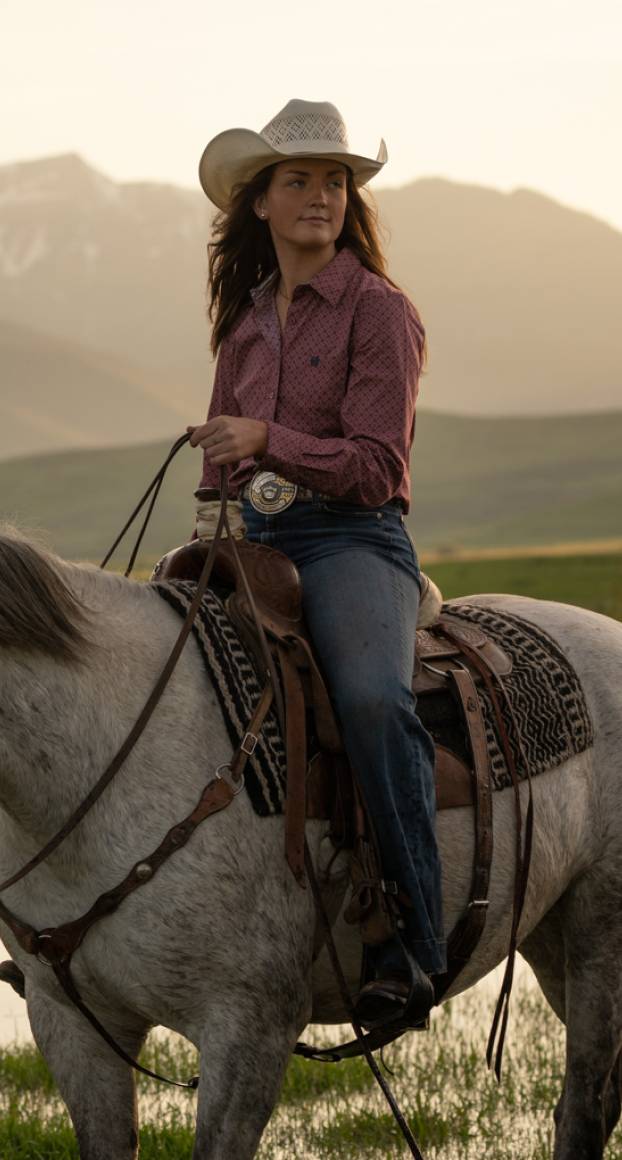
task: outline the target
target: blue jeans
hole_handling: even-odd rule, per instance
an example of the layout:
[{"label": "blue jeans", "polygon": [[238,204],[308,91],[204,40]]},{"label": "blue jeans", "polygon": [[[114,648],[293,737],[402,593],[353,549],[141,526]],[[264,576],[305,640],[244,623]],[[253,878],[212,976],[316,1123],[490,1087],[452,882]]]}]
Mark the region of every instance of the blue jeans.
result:
[{"label": "blue jeans", "polygon": [[[245,500],[243,514],[249,540],[275,547],[292,559],[302,575],[304,613],[342,730],[344,745],[377,831],[385,877],[395,880],[409,898],[412,906],[404,908],[405,940],[424,970],[439,974],[447,968],[442,919],[440,863],[435,833],[434,753],[432,740],[418,719],[411,689],[419,592],[419,564],[398,505],[392,502],[375,509],[316,498],[297,502],[281,513],[263,516]],[[394,938],[373,956],[380,971],[404,966],[398,942]]]}]

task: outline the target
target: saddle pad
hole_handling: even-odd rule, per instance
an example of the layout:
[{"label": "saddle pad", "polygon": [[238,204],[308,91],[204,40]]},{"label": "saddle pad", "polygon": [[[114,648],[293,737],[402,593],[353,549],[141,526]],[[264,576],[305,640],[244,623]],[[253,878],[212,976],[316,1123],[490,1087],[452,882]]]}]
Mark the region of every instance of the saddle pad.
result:
[{"label": "saddle pad", "polygon": [[[519,777],[534,776],[562,763],[593,745],[593,727],[577,674],[553,640],[542,629],[514,616],[459,601],[444,606],[453,615],[476,624],[513,658],[512,673],[503,679],[512,712],[499,697]],[[192,629],[210,682],[216,691],[233,750],[243,736],[262,692],[253,665],[219,598],[208,589]],[[267,717],[253,755],[248,760],[245,773],[246,787],[253,807],[260,817],[283,813],[286,778],[285,754],[276,716],[272,711]],[[463,749],[464,726],[449,695],[443,695],[439,705],[435,696],[420,697],[418,707],[421,719],[435,739],[468,760],[468,751]],[[478,688],[485,722],[494,790],[502,790],[512,784],[496,729],[493,708],[487,692]],[[155,591],[184,619],[194,596],[195,584],[187,581],[154,582]]]},{"label": "saddle pad", "polygon": [[[561,764],[593,745],[593,727],[581,685],[574,669],[551,637],[539,627],[513,615],[453,600],[444,610],[478,626],[513,658],[512,672],[502,680],[511,705],[509,710],[502,695],[498,695],[519,778],[525,779],[528,771],[532,777]],[[493,705],[485,689],[479,689],[486,729],[494,790],[502,790],[512,784],[495,725]]]},{"label": "saddle pad", "polygon": [[[208,588],[194,622],[192,632],[197,642],[210,683],[216,692],[233,750],[244,735],[260,697],[261,689],[252,663],[219,598]],[[254,752],[248,759],[245,771],[245,782],[252,806],[257,814],[263,816],[282,814],[284,806],[286,776],[285,753],[276,716],[272,710],[266,717]],[[152,584],[156,591],[183,619],[187,616],[197,585],[187,581],[169,581]]]}]

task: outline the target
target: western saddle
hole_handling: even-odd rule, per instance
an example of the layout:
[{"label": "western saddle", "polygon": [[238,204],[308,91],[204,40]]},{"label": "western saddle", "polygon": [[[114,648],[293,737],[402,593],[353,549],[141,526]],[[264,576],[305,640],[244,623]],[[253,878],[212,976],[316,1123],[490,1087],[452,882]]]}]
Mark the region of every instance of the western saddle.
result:
[{"label": "western saddle", "polygon": [[[330,818],[334,845],[352,849],[353,897],[345,916],[360,923],[363,941],[372,944],[383,941],[394,928],[396,909],[377,866],[371,819],[365,819],[363,805],[351,776],[331,702],[303,620],[301,579],[293,561],[273,548],[236,539],[237,554],[226,537],[219,543],[211,587],[226,601],[227,611],[256,664],[259,675],[267,673],[257,629],[236,557],[241,559],[271,651],[277,662],[282,686],[283,730],[286,752],[285,855],[297,882],[304,886],[304,818]],[[432,625],[418,630],[412,687],[417,699],[440,693],[452,698],[460,713],[468,742],[461,756],[435,737],[437,809],[472,807],[474,819],[474,858],[470,901],[449,940],[447,986],[470,957],[485,925],[492,854],[492,806],[489,760],[484,722],[477,687],[511,672],[512,659],[477,627],[465,623],[444,609]],[[211,542],[195,540],[169,552],[156,564],[151,580],[198,580]]]}]

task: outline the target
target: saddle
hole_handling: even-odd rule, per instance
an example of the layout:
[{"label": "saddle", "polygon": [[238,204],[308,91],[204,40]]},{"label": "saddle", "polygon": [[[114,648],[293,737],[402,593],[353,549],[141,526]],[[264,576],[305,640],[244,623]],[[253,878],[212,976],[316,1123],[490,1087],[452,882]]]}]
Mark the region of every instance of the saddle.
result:
[{"label": "saddle", "polygon": [[[352,779],[331,702],[302,616],[302,586],[295,563],[275,549],[241,539],[235,542],[266,637],[280,672],[284,707],[282,726],[287,758],[287,783],[285,813],[285,854],[297,882],[304,884],[304,826],[306,818],[330,819],[333,843],[354,849],[353,872],[354,896],[349,908],[351,921],[359,921],[364,942],[380,943],[391,934],[397,911],[394,898],[389,897],[374,854],[373,827]],[[471,956],[485,923],[492,851],[492,806],[488,747],[477,687],[492,677],[508,675],[512,667],[511,658],[476,626],[466,624],[444,610],[433,624],[417,630],[412,688],[421,705],[429,698],[450,699],[460,716],[466,744],[451,748],[435,737],[437,809],[472,807],[474,814],[474,859],[470,902],[448,941],[452,978]],[[255,620],[230,540],[223,538],[218,547],[212,583],[256,665],[260,678],[265,679],[266,665]],[[166,554],[155,567],[151,580],[198,580],[211,542],[197,539]]]}]

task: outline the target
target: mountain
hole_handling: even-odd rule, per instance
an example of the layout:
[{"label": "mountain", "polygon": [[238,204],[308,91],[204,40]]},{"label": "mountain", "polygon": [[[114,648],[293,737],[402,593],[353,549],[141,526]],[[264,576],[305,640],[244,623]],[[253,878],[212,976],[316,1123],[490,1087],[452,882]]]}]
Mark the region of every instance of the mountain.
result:
[{"label": "mountain", "polygon": [[[387,230],[390,272],[420,308],[428,334],[430,359],[421,394],[422,407],[467,415],[548,414],[618,409],[622,404],[622,330],[617,319],[622,273],[622,234],[597,219],[524,188],[507,193],[437,178],[423,178],[399,189],[372,189]],[[150,393],[160,408],[169,396],[176,412],[183,409],[184,423],[204,416],[212,377],[205,303],[206,249],[213,210],[201,191],[150,182],[116,183],[73,153],[0,167],[0,318],[10,323],[85,352],[93,351],[98,365],[103,354],[124,369],[130,366],[145,390],[145,412],[129,414],[110,399],[110,428],[117,414],[117,440],[148,438]],[[50,433],[49,449],[60,445],[55,403],[64,406],[58,393],[50,391],[41,361],[19,380],[27,408],[36,397],[38,433],[28,447],[25,427],[18,447],[33,450],[41,446],[42,430]],[[97,439],[99,378],[85,364],[80,393],[87,436],[67,430],[67,439],[79,446]],[[31,358],[29,335],[22,331],[24,347],[20,355],[14,338],[11,358],[25,367]],[[0,429],[0,457],[12,453],[11,439]],[[2,365],[2,391],[12,390],[10,368]],[[68,354],[67,379],[71,381],[76,365]],[[57,381],[61,380],[59,348]]]},{"label": "mountain", "polygon": [[[506,547],[621,538],[622,446],[622,412],[524,419],[459,417],[423,411],[418,419],[412,462],[413,503],[408,522],[419,551],[451,553],[461,548]],[[18,458],[0,463],[0,517],[34,530],[43,530],[51,546],[66,557],[101,559],[164,459],[170,444],[159,443],[128,448],[71,452],[33,458]],[[170,467],[142,553],[143,560],[152,562],[168,549],[190,537],[194,519],[193,491],[200,475],[200,453],[185,447]],[[116,560],[127,560],[132,537]]]},{"label": "mountain", "polygon": [[0,396],[0,431],[4,455],[15,456],[39,450],[44,451],[76,445],[97,447],[135,442],[139,432],[144,441],[173,436],[185,428],[187,409],[171,385],[160,383],[109,355],[17,325],[0,321],[0,365],[2,369],[2,392]]},{"label": "mountain", "polygon": [[179,384],[189,384],[192,392],[202,386],[201,410],[205,410],[205,386],[209,357],[209,331],[205,319],[206,244],[212,210],[203,194],[157,183],[117,183],[99,173],[76,155],[70,154],[0,167],[0,317],[60,338],[99,350]]},{"label": "mountain", "polygon": [[382,215],[390,225],[388,252],[392,274],[418,304],[426,326],[430,350],[430,372],[422,398],[428,407],[461,413],[532,414],[583,412],[622,407],[622,330],[618,321],[622,283],[622,233],[588,214],[571,209],[533,191],[519,188],[509,193],[437,179],[423,179],[399,190],[384,190],[378,198]]}]

